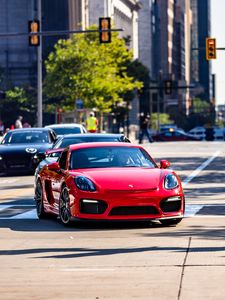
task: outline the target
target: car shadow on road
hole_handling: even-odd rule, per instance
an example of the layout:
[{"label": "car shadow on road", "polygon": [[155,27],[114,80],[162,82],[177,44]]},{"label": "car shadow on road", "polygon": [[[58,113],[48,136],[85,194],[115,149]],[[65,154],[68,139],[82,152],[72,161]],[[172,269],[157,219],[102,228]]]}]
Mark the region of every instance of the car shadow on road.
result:
[{"label": "car shadow on road", "polygon": [[0,219],[0,228],[8,228],[13,231],[36,232],[67,232],[94,231],[120,230],[126,230],[152,228],[156,228],[162,226],[159,222],[141,221],[82,221],[76,221],[69,226],[65,226],[55,217],[57,216],[53,216],[46,220],[32,219]]},{"label": "car shadow on road", "polygon": [[[39,258],[44,259],[65,259],[78,258],[89,257],[114,255],[138,253],[151,252],[158,252],[183,253],[187,253],[187,247],[161,246],[151,246],[147,247],[137,247],[131,248],[127,247],[119,248],[121,247],[111,248],[84,248],[76,247],[78,248],[70,247],[72,248],[64,247],[58,248],[54,247],[50,248],[34,248],[11,250],[12,249],[0,250],[0,255],[8,255],[6,256],[13,255],[11,256],[18,255],[36,255],[32,258],[37,259]],[[214,247],[192,247],[188,252],[196,253],[219,252],[225,252],[225,247]],[[40,256],[37,254],[41,254]]]}]

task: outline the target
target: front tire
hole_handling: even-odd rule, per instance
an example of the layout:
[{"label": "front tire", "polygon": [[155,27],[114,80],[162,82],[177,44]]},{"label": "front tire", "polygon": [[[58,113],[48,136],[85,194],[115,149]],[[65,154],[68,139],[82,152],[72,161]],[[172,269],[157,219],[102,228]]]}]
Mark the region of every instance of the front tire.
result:
[{"label": "front tire", "polygon": [[38,180],[36,185],[35,194],[36,209],[38,218],[40,219],[44,219],[48,217],[48,216],[44,209],[43,196],[43,190],[42,185],[40,180]]},{"label": "front tire", "polygon": [[62,189],[59,202],[59,217],[62,223],[66,226],[70,225],[71,223],[71,219],[70,202],[68,189],[65,185]]},{"label": "front tire", "polygon": [[177,225],[178,224],[182,221],[182,218],[173,218],[175,219],[170,219],[160,220],[161,224],[165,226]]}]

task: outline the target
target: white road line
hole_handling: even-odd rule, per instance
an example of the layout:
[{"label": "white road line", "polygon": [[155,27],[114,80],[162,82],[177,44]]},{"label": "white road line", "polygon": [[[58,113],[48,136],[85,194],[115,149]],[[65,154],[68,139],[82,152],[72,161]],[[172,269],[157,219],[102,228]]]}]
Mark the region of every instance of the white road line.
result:
[{"label": "white road line", "polygon": [[32,209],[34,210],[31,210],[27,212],[18,214],[12,217],[7,218],[10,219],[38,219],[36,211],[36,209]]},{"label": "white road line", "polygon": [[0,205],[0,211],[4,210],[11,207],[13,205]]},{"label": "white road line", "polygon": [[217,151],[211,156],[213,157],[211,157],[204,162],[196,169],[185,179],[183,180],[182,185],[183,187],[191,181],[204,169],[221,153],[220,149],[219,151]]},{"label": "white road line", "polygon": [[192,217],[197,214],[197,212],[201,210],[205,205],[202,205],[198,204],[200,205],[196,204],[198,205],[190,204],[186,204],[185,209],[185,216],[184,216],[185,218]]},{"label": "white road line", "polygon": [[18,181],[18,179],[0,179],[0,185],[3,184],[8,184],[11,183],[9,184],[14,183]]}]

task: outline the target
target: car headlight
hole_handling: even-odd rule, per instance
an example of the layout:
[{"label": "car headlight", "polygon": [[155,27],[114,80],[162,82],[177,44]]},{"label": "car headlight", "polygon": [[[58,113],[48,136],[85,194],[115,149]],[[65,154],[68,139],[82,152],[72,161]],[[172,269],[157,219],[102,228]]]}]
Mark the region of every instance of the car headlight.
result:
[{"label": "car headlight", "polygon": [[3,158],[0,154],[0,162]]},{"label": "car headlight", "polygon": [[90,192],[96,191],[96,188],[94,184],[91,180],[86,177],[82,176],[77,176],[75,179],[75,183],[77,187],[81,190],[86,191],[92,191]]},{"label": "car headlight", "polygon": [[178,181],[177,177],[173,174],[168,174],[167,176],[166,174],[164,181],[164,185],[165,189],[169,189],[168,190],[176,188],[178,185],[179,184]]}]

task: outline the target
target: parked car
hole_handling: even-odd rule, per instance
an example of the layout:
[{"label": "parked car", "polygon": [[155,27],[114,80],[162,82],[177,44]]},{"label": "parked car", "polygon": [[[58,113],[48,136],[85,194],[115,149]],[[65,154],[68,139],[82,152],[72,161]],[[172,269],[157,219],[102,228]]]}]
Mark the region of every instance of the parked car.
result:
[{"label": "parked car", "polygon": [[107,143],[82,143],[68,146],[62,153],[58,161],[44,166],[38,175],[38,179],[35,185],[35,199],[37,214],[40,219],[49,217],[52,214],[58,216],[63,224],[67,225],[75,220],[158,220],[163,224],[169,225],[179,223],[182,219],[184,214],[185,200],[180,179],[174,171],[167,168],[171,165],[168,161],[162,160],[159,167],[147,151],[139,145],[134,145],[127,143],[105,142]]},{"label": "parked car", "polygon": [[92,133],[88,133],[86,134],[71,134],[65,135],[59,138],[53,146],[52,149],[48,150],[44,153],[37,154],[35,157],[39,163],[35,171],[35,177],[37,177],[37,175],[44,165],[48,164],[52,162],[56,161],[61,154],[64,148],[68,146],[73,144],[95,142],[130,142],[128,138],[123,134],[110,134]]},{"label": "parked car", "polygon": [[224,129],[219,127],[214,126],[213,128],[214,132],[214,140],[219,141],[223,141],[224,139]]},{"label": "parked car", "polygon": [[53,129],[58,137],[59,137],[66,134],[71,134],[86,133],[87,131],[85,127],[81,124],[74,123],[70,123],[68,124],[53,124],[45,126],[45,128],[49,128]]},{"label": "parked car", "polygon": [[159,132],[162,133],[166,131],[175,130],[177,130],[178,129],[176,125],[172,124],[164,124],[166,125],[161,125],[159,129]]},{"label": "parked car", "polygon": [[57,138],[55,133],[52,129],[48,128],[22,128],[24,129],[9,130],[4,136],[0,144],[0,173],[20,172],[23,171],[29,172],[33,172],[37,166],[37,162],[33,157],[39,153],[44,153],[47,149],[51,149]]},{"label": "parked car", "polygon": [[220,141],[224,140],[224,132],[223,128],[215,127],[217,126],[209,127],[206,128],[202,126],[197,126],[188,132],[198,137],[202,140],[212,141],[217,140],[215,141]]},{"label": "parked car", "polygon": [[153,138],[156,141],[199,141],[200,139],[200,138],[195,136],[191,134],[185,133],[184,131],[176,130],[168,130],[161,133],[154,135]]},{"label": "parked car", "polygon": [[205,140],[206,138],[206,129],[202,126],[198,126],[193,128],[189,131],[189,134],[191,134],[197,137],[201,140]]}]

